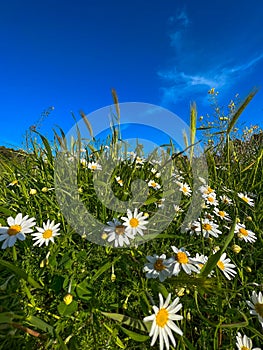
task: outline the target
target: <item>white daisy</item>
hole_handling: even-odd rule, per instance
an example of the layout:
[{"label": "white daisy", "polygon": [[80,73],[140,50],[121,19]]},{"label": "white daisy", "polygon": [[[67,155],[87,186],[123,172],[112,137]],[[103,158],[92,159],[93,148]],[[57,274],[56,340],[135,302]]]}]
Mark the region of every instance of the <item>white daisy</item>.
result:
[{"label": "white daisy", "polygon": [[256,235],[255,233],[251,231],[246,229],[245,225],[243,224],[238,223],[235,227],[235,232],[240,240],[244,240],[245,242],[254,243],[257,239]]},{"label": "white daisy", "polygon": [[125,231],[134,236],[138,233],[142,236],[144,235],[143,230],[146,230],[146,226],[144,226],[148,224],[147,218],[143,215],[143,211],[138,214],[138,210],[136,207],[133,215],[130,209],[127,209],[127,217],[121,217],[122,221],[123,219],[124,221],[123,225],[126,226],[126,230]]},{"label": "white daisy", "polygon": [[200,223],[200,221],[196,221],[195,224],[198,225],[195,231],[198,232],[202,233],[205,238],[208,238],[209,236],[210,235],[217,238],[219,234],[223,234],[222,233],[218,228],[219,225],[216,224],[208,219],[202,219]]},{"label": "white daisy", "polygon": [[17,239],[21,240],[22,242],[26,238],[25,234],[33,232],[34,231],[30,228],[35,225],[35,218],[31,218],[27,215],[23,217],[22,213],[18,213],[15,218],[11,217],[8,217],[7,220],[9,227],[0,227],[0,241],[4,241],[1,248],[6,249],[7,247],[11,247],[15,244]]},{"label": "white daisy", "polygon": [[206,204],[216,206],[219,204],[218,200],[216,199],[216,195],[215,193],[212,193],[208,194],[204,194],[201,196],[205,199],[206,203]]},{"label": "white daisy", "polygon": [[246,301],[249,307],[251,308],[250,313],[250,314],[259,316],[258,317],[258,319],[262,326],[263,328],[263,296],[261,292],[258,293],[258,294],[254,291],[252,292],[251,301]]},{"label": "white daisy", "polygon": [[114,242],[114,247],[119,247],[117,246],[123,247],[124,243],[127,245],[131,245],[129,239],[134,239],[134,235],[130,232],[125,232],[126,227],[120,222],[115,218],[111,221],[107,222],[108,226],[104,228],[104,232],[108,233],[108,234],[107,238],[108,242]]},{"label": "white daisy", "polygon": [[88,168],[94,171],[98,170],[102,170],[102,169],[101,165],[96,162],[89,162],[88,164]]},{"label": "white daisy", "polygon": [[223,220],[230,221],[231,221],[231,219],[228,213],[222,210],[219,210],[216,206],[213,211],[213,213],[214,213]]},{"label": "white daisy", "polygon": [[123,185],[123,180],[118,176],[119,177],[115,176],[115,179],[118,184],[122,187]]},{"label": "white daisy", "polygon": [[213,189],[208,185],[203,185],[199,187],[199,191],[204,195],[208,195],[215,192],[214,189]]},{"label": "white daisy", "polygon": [[152,180],[151,179],[148,183],[148,187],[151,187],[155,189],[156,190],[160,189],[161,188],[160,184],[159,184]]},{"label": "white daisy", "polygon": [[183,212],[183,211],[180,206],[173,204],[173,205],[176,215],[178,215],[178,214]]},{"label": "white daisy", "polygon": [[148,316],[143,319],[144,322],[152,322],[151,330],[150,331],[149,336],[152,337],[151,346],[155,344],[157,338],[159,335],[159,349],[162,350],[164,349],[164,343],[167,350],[169,350],[169,338],[172,343],[174,348],[176,347],[176,343],[172,330],[181,336],[184,334],[181,330],[173,321],[183,320],[183,316],[176,314],[182,308],[182,304],[178,304],[179,302],[179,296],[169,305],[171,298],[171,294],[169,293],[167,298],[164,303],[163,297],[159,292],[159,299],[160,301],[159,308],[155,305],[153,306],[154,314]]},{"label": "white daisy", "polygon": [[223,273],[228,280],[230,280],[235,277],[236,271],[233,269],[236,267],[235,265],[230,263],[231,260],[228,258],[226,258],[226,253],[223,253],[218,262],[217,261],[217,266]]},{"label": "white daisy", "polygon": [[170,246],[175,254],[174,258],[175,258],[172,268],[172,274],[176,276],[177,275],[178,275],[182,268],[187,274],[191,274],[193,272],[194,272],[198,273],[199,271],[198,263],[193,259],[190,256],[189,252],[182,248],[179,249],[174,246]]},{"label": "white daisy", "polygon": [[243,338],[240,332],[238,332],[236,338],[237,342],[236,345],[238,349],[239,350],[261,350],[261,348],[254,348],[252,349],[253,344],[251,339],[245,335],[244,334]]},{"label": "white daisy", "polygon": [[60,235],[59,230],[60,223],[56,224],[55,225],[54,220],[53,220],[50,222],[49,218],[48,221],[45,223],[43,223],[43,228],[37,227],[35,228],[39,231],[31,235],[34,236],[33,240],[37,241],[32,246],[39,245],[40,248],[45,242],[46,247],[48,245],[50,241],[53,243],[54,243],[54,237]]},{"label": "white daisy", "polygon": [[164,253],[160,256],[159,256],[155,254],[152,256],[148,256],[146,257],[149,262],[150,263],[145,264],[143,271],[146,272],[146,277],[149,278],[159,278],[160,282],[162,282],[168,277],[171,275],[170,267],[173,262],[174,262],[174,258],[172,258],[166,259],[166,255]]},{"label": "white daisy", "polygon": [[221,196],[220,195],[220,199],[222,203],[229,205],[233,204],[233,202],[230,198],[225,195]]},{"label": "white daisy", "polygon": [[180,188],[179,189],[184,195],[190,197],[191,195],[192,190],[191,189],[189,185],[188,184],[177,181],[176,183],[178,184]]},{"label": "white daisy", "polygon": [[165,206],[164,201],[165,203],[165,198],[162,198],[160,199],[155,203],[157,207],[163,209]]},{"label": "white daisy", "polygon": [[249,205],[252,206],[254,206],[254,200],[249,197],[245,194],[241,193],[239,193],[237,194],[239,198],[240,198]]}]

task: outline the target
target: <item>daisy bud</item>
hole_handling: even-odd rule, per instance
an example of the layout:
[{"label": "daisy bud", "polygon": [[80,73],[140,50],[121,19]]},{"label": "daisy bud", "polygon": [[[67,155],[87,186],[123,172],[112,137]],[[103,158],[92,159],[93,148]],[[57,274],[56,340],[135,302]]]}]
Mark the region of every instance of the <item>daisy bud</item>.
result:
[{"label": "daisy bud", "polygon": [[243,249],[238,245],[234,244],[231,249],[232,249],[233,252],[237,254]]},{"label": "daisy bud", "polygon": [[188,310],[186,317],[187,320],[190,321],[191,321],[191,314]]},{"label": "daisy bud", "polygon": [[116,276],[113,272],[111,275],[111,281],[114,282],[115,282],[116,278]]},{"label": "daisy bud", "polygon": [[251,273],[252,271],[252,269],[248,266],[245,267],[246,272]]},{"label": "daisy bud", "polygon": [[248,221],[252,221],[253,220],[251,216],[247,216],[247,218],[246,218]]},{"label": "daisy bud", "polygon": [[30,189],[29,195],[30,193],[30,195],[34,195],[38,192],[37,191],[36,189]]},{"label": "daisy bud", "polygon": [[47,187],[43,187],[42,190],[42,192],[46,193],[47,191],[48,193],[48,188]]},{"label": "daisy bud", "polygon": [[71,304],[71,303],[73,300],[73,295],[69,293],[65,295],[63,299],[64,303],[67,305]]}]

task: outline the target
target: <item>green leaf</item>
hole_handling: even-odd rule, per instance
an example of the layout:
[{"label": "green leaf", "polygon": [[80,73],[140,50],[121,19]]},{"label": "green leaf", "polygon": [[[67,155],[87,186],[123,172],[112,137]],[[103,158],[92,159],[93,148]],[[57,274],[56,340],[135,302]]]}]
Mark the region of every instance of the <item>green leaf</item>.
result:
[{"label": "green leaf", "polygon": [[103,324],[106,329],[111,333],[114,340],[117,346],[118,345],[121,349],[125,349],[126,348],[125,346],[117,335],[118,333],[119,332],[115,329],[110,328],[108,325],[104,324]]},{"label": "green leaf", "polygon": [[16,274],[16,275],[25,280],[35,288],[42,289],[43,287],[36,281],[31,277],[23,270],[16,266],[6,261],[4,261],[0,259],[0,265],[1,265],[7,268]]},{"label": "green leaf", "polygon": [[144,342],[148,340],[149,338],[149,336],[143,335],[129,330],[121,326],[120,325],[120,329],[127,335],[132,339],[138,342]]},{"label": "green leaf", "polygon": [[26,321],[33,326],[46,332],[52,335],[53,337],[54,333],[54,328],[50,325],[48,324],[44,321],[37,317],[32,315],[26,318]]},{"label": "green leaf", "polygon": [[73,300],[69,305],[66,305],[63,300],[60,304],[59,304],[57,308],[60,315],[63,316],[68,316],[72,314],[77,311],[78,307],[78,302]]},{"label": "green leaf", "polygon": [[144,204],[144,205],[148,205],[154,203],[155,203],[159,200],[158,199],[154,197],[151,197],[145,201]]},{"label": "green leaf", "polygon": [[149,332],[151,327],[151,324],[142,322],[141,320],[135,319],[125,315],[114,313],[102,312],[101,310],[101,313],[105,316],[110,318],[121,323],[121,324],[130,326],[136,329]]},{"label": "green leaf", "polygon": [[118,260],[120,259],[120,257],[113,259],[113,262],[110,262],[110,261],[106,263],[98,270],[97,271],[93,277],[91,278],[90,283],[91,284],[93,284],[95,280],[97,280],[99,276],[109,269],[110,269],[113,264]]},{"label": "green leaf", "polygon": [[10,312],[3,312],[5,313],[0,313],[0,324],[3,323],[8,323],[12,322],[13,318],[15,318],[16,315],[14,313]]},{"label": "green leaf", "polygon": [[93,296],[94,295],[93,290],[90,285],[88,281],[86,280],[84,280],[84,281],[77,285],[76,287],[76,291],[79,298],[86,300],[90,300]]}]

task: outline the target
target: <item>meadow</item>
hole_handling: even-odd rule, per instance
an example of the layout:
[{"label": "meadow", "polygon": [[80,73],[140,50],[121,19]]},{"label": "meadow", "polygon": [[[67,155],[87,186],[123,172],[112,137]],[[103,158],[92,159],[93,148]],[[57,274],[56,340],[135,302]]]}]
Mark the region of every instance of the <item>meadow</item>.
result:
[{"label": "meadow", "polygon": [[[253,103],[254,90],[242,101],[231,101],[225,110],[218,105],[216,91],[212,88],[209,92],[212,108],[211,116],[198,116],[195,105],[191,106],[189,125],[191,129],[190,139],[185,138],[185,152],[177,152],[171,142],[160,157],[169,157],[170,173],[163,178],[161,164],[146,157],[140,145],[132,152],[123,157],[117,148],[118,128],[113,128],[112,137],[105,144],[83,144],[80,136],[67,145],[63,129],[54,130],[54,140],[48,140],[37,130],[31,130],[27,137],[28,150],[0,153],[0,301],[0,349],[96,349],[152,349],[205,350],[232,349],[245,350],[263,348],[263,288],[262,225],[263,211],[262,150],[263,132],[256,126],[238,127],[239,117],[249,103]],[[61,208],[61,198],[66,202],[74,198],[81,202],[92,216],[103,223],[101,230],[92,226],[78,207],[70,208],[83,226],[82,235],[73,228],[74,224],[68,222]],[[209,178],[199,177],[197,183],[193,178],[192,166],[195,160],[192,151],[197,132],[202,133]],[[106,174],[108,170],[100,162],[100,157],[105,153],[118,160],[118,165],[109,176],[110,182],[97,181],[103,193],[98,193],[95,187],[96,174]],[[77,177],[76,186],[72,189],[69,182],[60,179],[71,178],[63,166],[58,173],[54,170],[61,160],[61,151],[66,161],[75,163]],[[107,207],[100,199],[105,195],[110,203],[112,191],[119,200],[132,202],[134,206],[121,213]],[[146,201],[137,205],[136,192],[131,185],[137,178],[147,184],[148,192]],[[183,227],[193,196],[199,197],[200,216]],[[117,96],[113,91],[116,118],[121,124]],[[168,207],[174,217],[167,226],[165,214]],[[82,117],[92,135],[92,126],[83,114]],[[165,229],[161,232],[155,229],[163,224]],[[173,203],[175,193],[180,202]],[[62,190],[58,199],[58,186]]]}]

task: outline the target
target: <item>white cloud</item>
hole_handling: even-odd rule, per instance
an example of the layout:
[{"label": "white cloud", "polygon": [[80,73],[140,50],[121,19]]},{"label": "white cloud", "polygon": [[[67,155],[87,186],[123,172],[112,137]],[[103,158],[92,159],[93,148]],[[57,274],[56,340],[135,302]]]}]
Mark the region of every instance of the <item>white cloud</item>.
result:
[{"label": "white cloud", "polygon": [[196,74],[189,74],[183,71],[178,71],[174,69],[166,71],[161,71],[157,72],[158,75],[163,81],[166,86],[161,87],[162,95],[162,103],[166,105],[171,103],[175,103],[188,97],[194,93],[199,93],[203,94],[213,87],[217,89],[231,87],[236,79],[241,77],[250,68],[254,66],[263,58],[263,54],[261,54],[256,57],[242,64],[233,67],[215,66],[208,71],[204,72],[196,72]]}]

